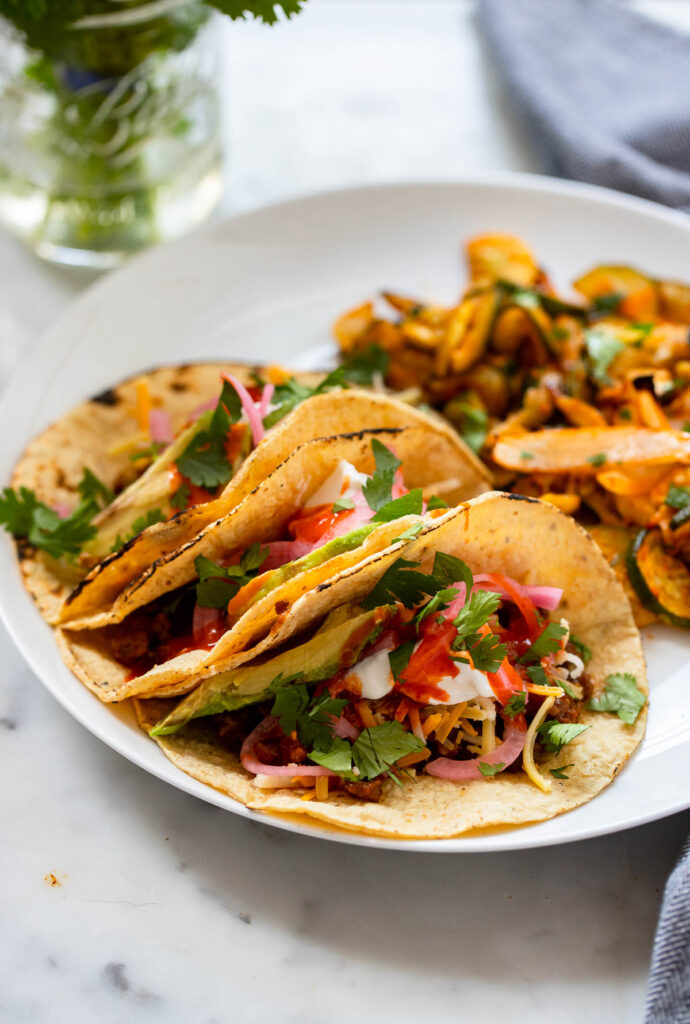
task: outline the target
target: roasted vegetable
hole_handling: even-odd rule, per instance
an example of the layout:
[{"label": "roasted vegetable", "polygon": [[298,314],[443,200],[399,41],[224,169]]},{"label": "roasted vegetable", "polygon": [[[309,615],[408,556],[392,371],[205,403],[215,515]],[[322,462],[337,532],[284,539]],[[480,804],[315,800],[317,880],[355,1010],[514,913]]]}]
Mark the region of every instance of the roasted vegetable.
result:
[{"label": "roasted vegetable", "polygon": [[631,544],[627,558],[628,574],[639,599],[646,608],[671,624],[686,629],[690,628],[690,571],[685,563],[672,555],[665,549],[660,532],[655,529],[641,529]]}]

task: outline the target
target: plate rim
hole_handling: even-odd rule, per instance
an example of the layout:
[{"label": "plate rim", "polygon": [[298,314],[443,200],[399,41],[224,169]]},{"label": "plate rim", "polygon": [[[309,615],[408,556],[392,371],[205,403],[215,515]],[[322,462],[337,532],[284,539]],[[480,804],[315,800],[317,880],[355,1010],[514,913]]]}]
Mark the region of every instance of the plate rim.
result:
[{"label": "plate rim", "polygon": [[[161,760],[151,763],[137,752],[125,749],[125,743],[104,724],[90,719],[88,714],[59,682],[58,673],[44,674],[38,656],[20,635],[21,609],[15,618],[5,586],[0,582],[0,615],[11,639],[34,674],[71,717],[110,748],[141,769],[180,790],[241,817],[298,834],[350,845],[407,852],[480,853],[544,847],[609,835],[655,821],[690,807],[690,794],[665,807],[657,808],[610,827],[593,826],[568,834],[539,837],[535,831],[557,819],[514,828],[492,830],[492,835],[429,839],[388,838],[329,828],[309,819],[297,822],[274,813],[252,810],[227,795],[200,782],[173,766],[157,747]],[[41,366],[64,322],[101,293],[112,288],[111,282],[156,264],[160,253],[184,248],[190,239],[201,239],[221,229],[225,224],[241,222],[306,203],[337,200],[342,197],[396,191],[419,191],[443,187],[463,190],[477,187],[550,194],[565,197],[579,197],[606,206],[643,214],[683,230],[690,236],[690,215],[637,196],[586,183],[525,172],[489,171],[482,173],[432,177],[411,181],[377,182],[294,194],[282,199],[210,221],[186,237],[157,246],[141,254],[116,271],[103,275],[84,289],[43,332],[7,382],[0,398],[0,423],[5,418],[12,403],[12,396]],[[37,628],[51,629],[35,612]],[[571,822],[578,812],[577,808],[562,816]],[[65,357],[80,340],[75,339],[62,353]],[[499,836],[503,840],[498,847],[494,840]],[[143,370],[134,368],[130,372],[135,374]],[[8,536],[4,542],[14,545]]]}]

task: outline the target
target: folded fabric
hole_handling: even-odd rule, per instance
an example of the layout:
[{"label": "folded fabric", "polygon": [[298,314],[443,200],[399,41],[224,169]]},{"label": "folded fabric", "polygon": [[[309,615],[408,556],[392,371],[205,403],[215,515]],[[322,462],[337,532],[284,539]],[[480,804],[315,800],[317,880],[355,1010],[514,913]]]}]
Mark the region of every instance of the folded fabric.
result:
[{"label": "folded fabric", "polygon": [[550,173],[615,188],[690,211],[690,40],[610,0],[479,0],[478,19],[496,67],[528,121]]},{"label": "folded fabric", "polygon": [[690,837],[686,842],[680,860],[667,882],[654,947],[652,966],[648,988],[645,1024],[688,1024],[690,1020]]}]

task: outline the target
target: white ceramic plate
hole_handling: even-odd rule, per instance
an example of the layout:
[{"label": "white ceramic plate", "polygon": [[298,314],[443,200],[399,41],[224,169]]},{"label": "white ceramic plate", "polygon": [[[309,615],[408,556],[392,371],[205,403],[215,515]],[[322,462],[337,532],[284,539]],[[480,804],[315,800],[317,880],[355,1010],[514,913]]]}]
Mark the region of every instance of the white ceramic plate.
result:
[{"label": "white ceramic plate", "polygon": [[[631,262],[659,277],[687,277],[690,260],[690,218],[655,205],[601,189],[525,175],[495,175],[481,180],[356,189],[297,199],[213,225],[197,235],[151,252],[89,289],[50,330],[7,389],[0,404],[0,479],[6,479],[18,454],[34,434],[79,401],[133,373],[163,363],[212,359],[276,361],[299,368],[319,367],[330,353],[329,326],[338,312],[387,286],[444,302],[456,296],[464,280],[460,243],[469,235],[490,230],[513,232],[526,239],[561,287],[596,262]],[[400,842],[360,836],[253,812],[178,771],[135,725],[130,711],[101,705],[62,665],[49,628],[40,619],[22,586],[11,543],[4,536],[0,545],[0,611],[14,639],[36,674],[70,713],[111,747],[161,779],[220,807],[288,829],[372,847],[453,852],[499,850],[547,845],[608,833],[667,815],[690,805],[690,645],[686,634],[657,627],[644,639],[652,691],[647,737],[639,751],[612,786],[586,806],[543,824],[474,837],[447,840]]]}]

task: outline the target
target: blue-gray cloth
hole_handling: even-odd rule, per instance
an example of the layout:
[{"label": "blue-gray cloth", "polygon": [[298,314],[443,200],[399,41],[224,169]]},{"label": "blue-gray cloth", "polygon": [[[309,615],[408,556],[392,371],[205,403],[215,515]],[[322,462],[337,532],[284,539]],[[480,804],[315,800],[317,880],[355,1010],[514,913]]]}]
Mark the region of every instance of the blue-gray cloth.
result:
[{"label": "blue-gray cloth", "polygon": [[[495,68],[504,80],[550,172],[637,194],[690,212],[690,38],[680,36],[610,0],[479,0],[478,16]],[[690,839],[667,884],[656,935],[647,998],[645,1024],[690,1024]]]},{"label": "blue-gray cloth", "polygon": [[478,0],[478,18],[494,64],[523,114],[550,173],[618,189],[690,211],[690,37],[682,36],[610,0]]}]

